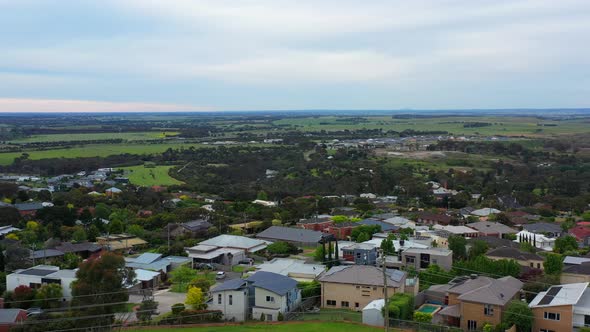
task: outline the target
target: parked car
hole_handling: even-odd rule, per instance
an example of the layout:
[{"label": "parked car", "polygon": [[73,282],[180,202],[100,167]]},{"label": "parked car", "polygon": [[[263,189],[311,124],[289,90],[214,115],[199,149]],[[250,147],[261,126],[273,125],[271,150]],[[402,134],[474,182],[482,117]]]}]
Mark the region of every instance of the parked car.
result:
[{"label": "parked car", "polygon": [[221,271],[218,271],[216,274],[216,279],[224,279],[226,276],[225,272]]},{"label": "parked car", "polygon": [[212,270],[214,269],[212,265],[208,263],[201,263],[197,265],[197,269],[206,270]]}]

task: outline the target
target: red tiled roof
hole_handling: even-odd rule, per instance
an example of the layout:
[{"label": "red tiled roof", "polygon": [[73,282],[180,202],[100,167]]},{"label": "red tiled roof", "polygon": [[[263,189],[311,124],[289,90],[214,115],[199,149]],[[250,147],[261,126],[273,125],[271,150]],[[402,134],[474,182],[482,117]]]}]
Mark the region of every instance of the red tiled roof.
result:
[{"label": "red tiled roof", "polygon": [[589,227],[581,225],[580,226],[576,226],[573,228],[569,230],[569,233],[574,236],[580,241],[583,241],[583,239],[590,236],[590,227]]}]

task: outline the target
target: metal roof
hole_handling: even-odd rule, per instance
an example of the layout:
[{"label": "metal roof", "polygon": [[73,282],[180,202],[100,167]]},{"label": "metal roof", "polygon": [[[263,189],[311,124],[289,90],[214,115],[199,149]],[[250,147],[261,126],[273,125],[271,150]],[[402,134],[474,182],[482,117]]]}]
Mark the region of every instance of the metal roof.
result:
[{"label": "metal roof", "polygon": [[294,242],[307,243],[316,243],[320,241],[324,235],[322,232],[316,231],[300,228],[294,228],[278,226],[272,226],[257,234],[257,238],[264,238],[274,240],[278,240]]},{"label": "metal roof", "polygon": [[22,309],[0,309],[0,324],[3,324],[14,323],[18,317],[18,315],[22,312],[26,312]]},{"label": "metal roof", "polygon": [[281,296],[285,295],[291,290],[297,287],[297,281],[293,279],[276,273],[261,271],[254,274],[245,280],[252,283],[254,287],[262,288],[275,293]]},{"label": "metal roof", "polygon": [[[333,267],[322,276],[319,280],[321,282],[327,282],[377,286],[383,286],[383,273],[381,269],[374,266],[364,265],[351,265],[347,266],[339,266]],[[389,277],[388,286],[393,287],[399,287],[406,275],[405,272],[398,270],[388,270],[387,273]]]},{"label": "metal roof", "polygon": [[589,283],[585,282],[586,283],[575,283],[551,286],[547,291],[538,293],[536,297],[531,302],[528,306],[532,308],[537,307],[559,306],[566,305],[576,305],[588,287]]},{"label": "metal roof", "polygon": [[243,287],[247,284],[246,280],[241,279],[237,278],[239,279],[233,279],[225,282],[211,289],[211,292],[217,292],[229,290],[237,290]]}]

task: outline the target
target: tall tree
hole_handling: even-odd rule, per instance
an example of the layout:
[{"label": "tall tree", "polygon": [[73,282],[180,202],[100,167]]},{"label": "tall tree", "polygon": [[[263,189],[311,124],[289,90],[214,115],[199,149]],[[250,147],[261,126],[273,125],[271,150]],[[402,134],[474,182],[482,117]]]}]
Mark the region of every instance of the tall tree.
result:
[{"label": "tall tree", "polygon": [[517,332],[529,332],[532,328],[534,317],[532,311],[529,307],[526,302],[516,300],[512,300],[514,301],[509,302],[504,312],[503,321],[506,325],[510,326],[515,325]]},{"label": "tall tree", "polygon": [[74,315],[81,316],[93,316],[93,318],[89,318],[77,321],[77,327],[104,326],[111,325],[114,321],[114,313],[118,312],[124,308],[124,303],[128,301],[129,295],[126,287],[134,282],[135,274],[133,270],[125,268],[125,262],[122,256],[108,252],[99,257],[89,259],[81,264],[76,274],[77,280],[72,283],[72,307],[82,307],[73,310]]},{"label": "tall tree", "polygon": [[546,259],[544,263],[545,273],[548,274],[553,275],[557,275],[561,274],[563,267],[563,258],[561,255],[557,254],[556,254],[551,253],[547,254]]},{"label": "tall tree", "polygon": [[453,253],[453,258],[456,260],[464,259],[467,257],[466,250],[466,239],[463,237],[454,235],[449,237],[448,242],[448,247]]}]

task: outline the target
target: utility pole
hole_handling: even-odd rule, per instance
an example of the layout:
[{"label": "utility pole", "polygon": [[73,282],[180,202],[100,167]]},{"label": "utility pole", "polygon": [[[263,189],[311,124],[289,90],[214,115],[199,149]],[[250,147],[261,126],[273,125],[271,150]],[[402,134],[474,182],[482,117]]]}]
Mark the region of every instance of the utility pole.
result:
[{"label": "utility pole", "polygon": [[387,281],[386,264],[386,260],[385,253],[383,249],[379,249],[379,253],[381,257],[383,276],[384,298],[384,326],[385,332],[389,332],[389,318],[388,297],[388,285]]}]

